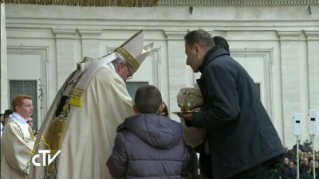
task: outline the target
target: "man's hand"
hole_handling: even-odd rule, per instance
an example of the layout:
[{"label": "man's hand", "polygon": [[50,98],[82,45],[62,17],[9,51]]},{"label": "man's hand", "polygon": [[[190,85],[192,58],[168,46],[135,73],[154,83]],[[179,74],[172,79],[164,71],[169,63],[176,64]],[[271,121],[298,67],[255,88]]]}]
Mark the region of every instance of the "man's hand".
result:
[{"label": "man's hand", "polygon": [[[179,117],[183,119],[191,120],[193,113],[185,114],[179,113],[181,114],[178,114]],[[200,108],[196,108],[190,111],[194,112],[199,112],[200,110]]]}]

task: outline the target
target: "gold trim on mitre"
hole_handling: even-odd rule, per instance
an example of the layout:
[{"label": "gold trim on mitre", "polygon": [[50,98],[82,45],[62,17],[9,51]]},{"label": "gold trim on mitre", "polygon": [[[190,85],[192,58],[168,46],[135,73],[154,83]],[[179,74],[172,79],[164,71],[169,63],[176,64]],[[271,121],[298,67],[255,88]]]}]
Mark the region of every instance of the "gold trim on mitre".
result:
[{"label": "gold trim on mitre", "polygon": [[[136,58],[129,52],[126,48],[125,50],[125,46],[129,43],[135,38],[139,35],[145,31],[143,30],[141,30],[135,34],[129,39],[125,42],[119,47],[115,49],[115,52],[121,55],[127,63],[131,66],[134,71],[137,71],[140,66],[140,65]],[[140,52],[137,53],[141,53],[142,52],[142,48]],[[140,44],[135,44],[138,45]],[[142,46],[143,48],[143,45]]]},{"label": "gold trim on mitre", "polygon": [[136,58],[133,57],[126,49],[122,47],[117,47],[119,48],[115,49],[115,52],[121,55],[128,64],[129,62],[129,64],[135,72],[136,71],[137,71],[140,65],[136,59]]}]

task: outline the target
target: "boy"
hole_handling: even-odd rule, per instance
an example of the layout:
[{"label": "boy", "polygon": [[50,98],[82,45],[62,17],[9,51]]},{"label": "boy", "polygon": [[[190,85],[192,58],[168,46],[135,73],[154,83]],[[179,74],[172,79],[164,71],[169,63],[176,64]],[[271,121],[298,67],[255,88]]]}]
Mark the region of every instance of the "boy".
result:
[{"label": "boy", "polygon": [[182,125],[165,116],[160,115],[165,107],[163,103],[161,95],[159,91],[156,87],[149,85],[145,85],[138,89],[135,96],[135,104],[133,108],[137,115],[127,118],[124,123],[119,126],[117,130],[118,133],[115,142],[112,155],[110,157],[107,162],[107,166],[112,177],[117,178],[125,177],[126,178],[154,178],[158,179],[163,178],[168,178],[181,179],[181,170],[188,165],[189,155],[182,137]]}]

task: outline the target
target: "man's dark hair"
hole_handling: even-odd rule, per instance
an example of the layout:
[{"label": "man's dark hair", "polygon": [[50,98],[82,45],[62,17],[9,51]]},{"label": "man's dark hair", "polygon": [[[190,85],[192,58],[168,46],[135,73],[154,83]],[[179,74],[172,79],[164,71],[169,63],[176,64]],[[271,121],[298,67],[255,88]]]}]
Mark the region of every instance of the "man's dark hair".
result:
[{"label": "man's dark hair", "polygon": [[5,111],[3,117],[5,118],[9,117],[9,115],[13,114],[13,110],[9,109],[8,109],[6,110]]},{"label": "man's dark hair", "polygon": [[163,102],[162,99],[160,91],[154,86],[150,85],[146,85],[141,87],[136,91],[135,98],[135,105],[136,107],[139,111],[139,113],[149,114],[153,114],[157,113],[158,109]]},{"label": "man's dark hair", "polygon": [[187,45],[192,46],[194,46],[196,44],[203,48],[203,49],[208,50],[215,46],[214,41],[211,37],[211,35],[207,32],[203,30],[199,29],[200,30],[196,30],[188,32],[184,37],[184,39]]},{"label": "man's dark hair", "polygon": [[311,170],[313,168],[308,165],[307,164],[304,168],[303,172],[307,172]]},{"label": "man's dark hair", "polygon": [[226,39],[220,36],[214,36],[213,39],[216,46],[220,46],[218,47],[225,49],[230,55],[229,45]]},{"label": "man's dark hair", "polygon": [[[8,118],[9,116],[9,115],[13,114],[13,110],[9,109],[5,110],[5,111],[3,115],[4,118]],[[4,126],[4,121],[6,120],[3,120],[2,123]]]}]

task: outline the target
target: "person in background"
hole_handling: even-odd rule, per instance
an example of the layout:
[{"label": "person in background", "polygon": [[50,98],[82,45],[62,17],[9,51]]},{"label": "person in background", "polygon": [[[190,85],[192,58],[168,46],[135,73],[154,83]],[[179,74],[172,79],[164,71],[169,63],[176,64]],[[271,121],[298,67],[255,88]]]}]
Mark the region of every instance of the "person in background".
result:
[{"label": "person in background", "polygon": [[[299,150],[302,150],[300,151],[305,152],[304,146],[300,143],[300,140],[298,140]],[[296,143],[293,147],[293,149],[295,149],[296,151],[297,147],[297,145]]]},{"label": "person in background", "polygon": [[[181,118],[180,120],[183,127],[183,137],[186,143],[191,149],[188,150],[191,151],[195,151],[200,154],[199,162],[200,163],[196,165],[197,167],[199,164],[200,174],[201,177],[206,179],[206,178],[210,179],[211,173],[211,168],[210,161],[210,157],[208,149],[208,143],[206,139],[207,130],[205,129],[199,129],[194,127],[190,121]],[[184,100],[185,99],[184,95],[187,90],[190,93],[194,94],[194,105],[195,107],[199,107],[203,105],[204,103],[199,87],[195,84],[194,87],[189,87],[181,88],[179,92],[176,97],[177,99],[177,104],[181,107],[183,106]],[[193,174],[192,176],[194,177],[194,169],[191,168],[193,167],[189,167],[188,171],[189,171]],[[196,162],[197,160],[197,155],[196,153]],[[198,172],[198,171],[197,172],[196,170],[196,175]]]},{"label": "person in background", "polygon": [[11,109],[6,109],[8,110],[5,110],[3,117],[3,121],[1,123],[1,138],[3,133],[4,128],[8,121],[10,115],[14,113],[13,112]]},{"label": "person in background", "polygon": [[9,109],[5,110],[3,117],[3,120],[2,123],[4,127],[7,123],[9,119],[9,117],[12,113],[13,115],[13,110]]},{"label": "person in background", "polygon": [[224,37],[220,36],[214,36],[213,38],[215,45],[216,46],[217,46],[224,49],[225,50],[229,53],[230,56],[230,49],[229,45],[227,41]]},{"label": "person in background", "polygon": [[33,128],[33,120],[32,116],[28,118],[27,117],[27,122],[30,126],[31,128],[35,137],[37,136],[38,131],[35,130]]},{"label": "person in background", "polygon": [[242,66],[232,58],[226,50],[216,46],[210,34],[203,30],[190,31],[185,37],[185,52],[187,56],[186,64],[190,66],[194,72],[201,72],[201,78],[197,81],[204,99],[204,107],[192,110],[196,113],[186,114],[179,114],[180,117],[191,121],[193,125],[198,128],[206,128],[208,133],[209,148],[212,164],[212,173],[214,178],[241,179],[269,179],[271,169],[276,164],[280,162],[280,157],[285,153],[280,138],[259,98],[255,84],[253,80]]},{"label": "person in background", "polygon": [[113,178],[120,178],[124,177],[128,179],[131,178],[180,178],[182,169],[188,165],[189,155],[182,137],[182,125],[165,116],[161,115],[165,106],[162,99],[161,94],[155,86],[150,85],[146,85],[141,87],[136,91],[134,110],[137,115],[125,119],[125,120],[117,129],[117,135],[115,140],[112,154],[107,161],[107,166]]},{"label": "person in background", "polygon": [[30,160],[29,162],[29,154],[33,149],[35,138],[30,127],[27,122],[27,118],[31,116],[33,111],[32,98],[31,96],[21,94],[14,97],[12,101],[12,108],[14,113],[9,116],[9,119],[3,131],[1,157],[1,179],[23,179],[28,177]]},{"label": "person in background", "polygon": [[305,166],[304,170],[301,174],[299,178],[300,179],[313,179],[312,175],[310,174],[312,170],[312,168],[311,167],[307,165],[308,166]]},{"label": "person in background", "polygon": [[27,118],[27,122],[30,126],[32,130],[33,128],[33,121],[32,116],[31,116]]},{"label": "person in background", "polygon": [[290,178],[288,179],[296,179],[297,177],[297,170],[295,162],[291,160],[290,162],[289,160],[288,167],[287,169],[286,167],[286,172],[288,177]]}]

